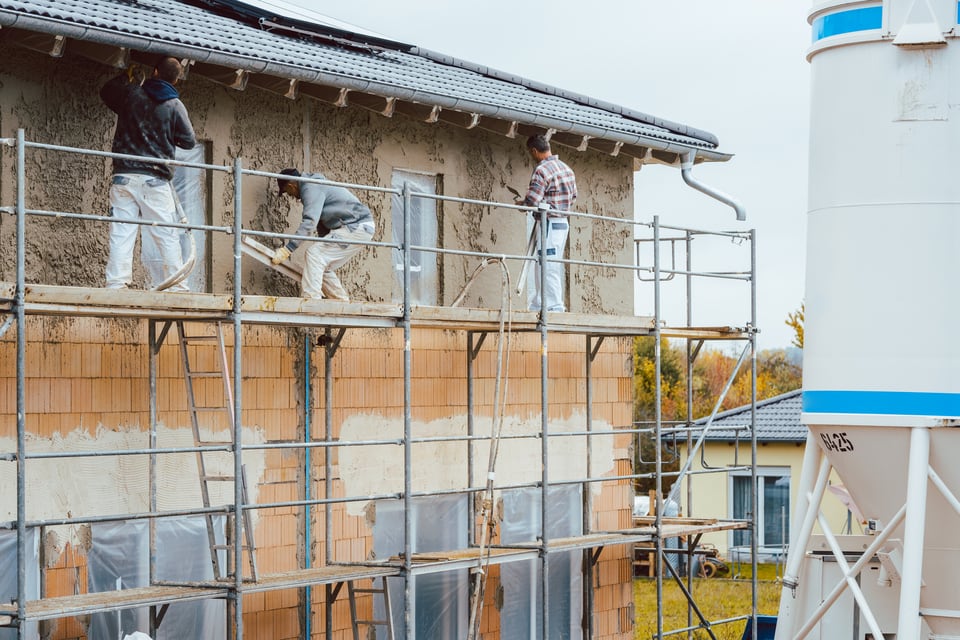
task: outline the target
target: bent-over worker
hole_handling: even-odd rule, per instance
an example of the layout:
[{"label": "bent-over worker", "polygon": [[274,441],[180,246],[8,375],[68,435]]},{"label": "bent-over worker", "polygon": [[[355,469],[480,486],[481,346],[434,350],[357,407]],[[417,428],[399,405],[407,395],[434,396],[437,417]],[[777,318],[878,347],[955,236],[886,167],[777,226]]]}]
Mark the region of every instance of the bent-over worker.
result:
[{"label": "bent-over worker", "polygon": [[[355,241],[370,241],[375,231],[375,224],[369,209],[351,192],[343,187],[291,180],[278,179],[278,192],[301,200],[303,206],[302,221],[295,234],[299,236],[317,235],[330,240]],[[318,242],[312,241],[307,248],[301,284],[303,297],[319,299],[325,297],[342,301],[349,301],[349,297],[335,271],[357,253],[365,245],[334,242]],[[299,239],[291,239],[282,247],[277,249],[272,260],[273,264],[279,264],[288,259],[301,243]],[[282,175],[301,177],[300,173],[295,167],[281,170]],[[302,177],[323,180],[327,179],[322,173],[305,173]]]}]

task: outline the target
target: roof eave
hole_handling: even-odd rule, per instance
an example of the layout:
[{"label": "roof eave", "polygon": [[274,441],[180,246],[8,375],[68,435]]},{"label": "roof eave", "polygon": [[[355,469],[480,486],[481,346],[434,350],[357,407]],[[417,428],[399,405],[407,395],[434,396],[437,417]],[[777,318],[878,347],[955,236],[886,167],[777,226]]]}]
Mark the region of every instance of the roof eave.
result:
[{"label": "roof eave", "polygon": [[640,163],[648,162],[679,166],[681,154],[694,150],[699,161],[726,162],[734,156],[696,143],[689,144],[647,136],[626,133],[601,127],[588,125],[459,98],[328,72],[318,72],[292,65],[130,34],[124,34],[93,26],[83,26],[56,19],[27,15],[14,11],[0,9],[0,27],[16,28],[148,53],[166,54],[208,64],[230,67],[252,73],[263,74],[341,89],[375,94],[391,98],[477,114],[481,117],[579,136],[585,141],[594,139],[656,151],[661,155],[630,153]]}]

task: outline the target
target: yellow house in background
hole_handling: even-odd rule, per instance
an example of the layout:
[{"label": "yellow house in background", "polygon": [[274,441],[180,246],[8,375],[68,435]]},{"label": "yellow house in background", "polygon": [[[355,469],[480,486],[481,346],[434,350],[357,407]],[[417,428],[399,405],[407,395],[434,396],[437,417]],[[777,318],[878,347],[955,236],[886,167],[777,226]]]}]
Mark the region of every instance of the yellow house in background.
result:
[{"label": "yellow house in background", "polygon": [[[791,527],[800,525],[792,522],[808,429],[800,422],[802,393],[799,389],[756,403],[758,513],[756,518],[760,561],[782,559],[789,541]],[[699,518],[746,519],[750,516],[751,458],[751,407],[747,405],[717,414],[706,430],[702,451],[694,453],[695,459],[679,493],[684,514]],[[829,493],[835,497],[824,499],[824,514],[836,532],[859,532],[859,523],[845,505],[846,494],[837,477],[832,476]],[[750,530],[734,530],[705,534],[701,542],[714,545],[729,561],[748,560],[750,551]],[[680,466],[685,466],[688,453],[685,443],[679,443]],[[708,419],[694,423],[699,427],[707,427]],[[687,491],[687,481],[692,482],[692,493]],[[693,442],[697,442],[700,432],[694,432]],[[688,495],[694,496],[688,506]]]}]

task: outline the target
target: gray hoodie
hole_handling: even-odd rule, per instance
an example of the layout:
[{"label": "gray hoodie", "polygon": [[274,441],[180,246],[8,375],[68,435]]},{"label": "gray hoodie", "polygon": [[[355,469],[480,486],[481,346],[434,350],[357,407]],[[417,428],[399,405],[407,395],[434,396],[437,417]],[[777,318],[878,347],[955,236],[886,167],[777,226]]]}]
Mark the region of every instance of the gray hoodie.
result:
[{"label": "gray hoodie", "polygon": [[[332,230],[345,226],[351,229],[364,222],[373,222],[372,216],[368,208],[351,192],[343,187],[304,182],[300,182],[300,196],[303,206],[302,221],[294,235],[309,236],[315,232],[321,237],[325,236]],[[301,241],[292,239],[286,243],[286,247],[292,252],[300,245]],[[324,180],[325,176],[319,173],[304,173],[302,177]]]}]

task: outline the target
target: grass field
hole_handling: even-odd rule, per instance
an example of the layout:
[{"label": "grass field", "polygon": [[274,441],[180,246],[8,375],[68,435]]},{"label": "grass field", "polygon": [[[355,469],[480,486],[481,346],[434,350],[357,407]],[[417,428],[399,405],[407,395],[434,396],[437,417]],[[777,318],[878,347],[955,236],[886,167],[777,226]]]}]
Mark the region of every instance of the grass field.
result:
[{"label": "grass field", "polygon": [[[693,579],[693,595],[696,603],[709,621],[749,614],[751,610],[751,582],[747,565],[747,576],[736,579],[723,578]],[[638,578],[634,580],[635,616],[635,640],[649,640],[656,637],[657,625],[656,579]],[[686,633],[666,635],[668,631],[687,627],[687,601],[671,577],[665,577],[663,593],[664,611],[664,637],[679,640],[686,638]],[[771,565],[760,565],[758,572],[758,613],[776,615],[778,609],[780,586],[775,580],[775,567]],[[745,621],[715,626],[713,630],[718,640],[741,640]],[[699,630],[693,636],[698,640],[710,638],[705,631]],[[694,613],[694,625],[699,621]]]}]

